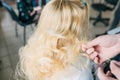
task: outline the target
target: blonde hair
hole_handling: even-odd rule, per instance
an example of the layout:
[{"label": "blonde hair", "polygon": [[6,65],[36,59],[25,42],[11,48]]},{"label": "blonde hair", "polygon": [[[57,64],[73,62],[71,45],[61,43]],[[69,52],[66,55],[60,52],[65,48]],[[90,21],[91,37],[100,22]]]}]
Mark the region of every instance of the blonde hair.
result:
[{"label": "blonde hair", "polygon": [[22,80],[20,79],[27,80],[54,80],[50,78],[55,74],[55,72],[64,70],[64,69],[72,65],[77,67],[80,69],[84,69],[89,67],[89,59],[85,56],[84,56],[82,51],[81,50],[82,39],[84,39],[87,34],[88,26],[88,5],[86,4],[84,4],[78,0],[51,0],[44,8],[41,14],[37,30],[35,32],[24,47],[19,50],[20,60],[17,67],[16,72],[16,76],[18,80]]}]

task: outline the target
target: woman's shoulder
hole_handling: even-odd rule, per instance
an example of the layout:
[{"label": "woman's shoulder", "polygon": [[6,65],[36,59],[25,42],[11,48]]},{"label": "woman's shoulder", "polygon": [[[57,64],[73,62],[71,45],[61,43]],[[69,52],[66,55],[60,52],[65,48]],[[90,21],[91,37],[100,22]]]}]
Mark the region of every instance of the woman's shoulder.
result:
[{"label": "woman's shoulder", "polygon": [[86,69],[80,70],[72,66],[70,66],[65,69],[59,72],[56,72],[54,76],[53,75],[53,80],[56,79],[57,76],[60,80],[93,80],[93,75],[92,77],[91,70],[90,69]]}]

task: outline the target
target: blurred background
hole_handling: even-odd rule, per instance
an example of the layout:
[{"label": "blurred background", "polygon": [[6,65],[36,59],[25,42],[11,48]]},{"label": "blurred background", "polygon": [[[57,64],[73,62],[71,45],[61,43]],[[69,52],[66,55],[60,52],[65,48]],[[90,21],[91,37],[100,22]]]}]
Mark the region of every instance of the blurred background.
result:
[{"label": "blurred background", "polygon": [[[31,35],[35,30],[37,27],[37,23],[40,16],[40,14],[42,10],[49,0],[0,0],[0,80],[14,80],[13,77],[15,76],[13,76],[16,65],[19,58],[18,55],[18,51],[20,47],[24,46],[26,42]],[[90,16],[89,23],[90,35],[92,39],[98,36],[108,34],[116,34],[120,33],[120,0],[86,0],[89,4],[89,10],[90,8],[89,15]]]}]

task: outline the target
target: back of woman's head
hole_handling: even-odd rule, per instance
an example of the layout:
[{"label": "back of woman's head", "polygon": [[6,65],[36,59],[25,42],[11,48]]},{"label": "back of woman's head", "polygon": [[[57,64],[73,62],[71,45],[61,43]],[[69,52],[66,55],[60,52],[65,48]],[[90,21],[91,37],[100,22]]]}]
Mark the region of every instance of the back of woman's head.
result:
[{"label": "back of woman's head", "polygon": [[[72,39],[68,39],[68,37],[65,39],[60,39],[58,35],[56,36],[52,36],[48,34],[45,33],[48,32],[53,32],[53,34],[58,34],[62,36],[83,36],[84,32],[82,35],[81,33],[85,31],[83,30],[87,30],[87,24],[86,26],[83,24],[87,23],[86,24],[88,23],[88,21],[87,4],[84,3],[79,1],[80,0],[51,0],[44,8],[41,14],[37,30],[36,29],[35,35],[32,36],[25,47],[21,48],[19,52],[20,58],[18,66],[16,70],[16,75],[17,79],[16,80],[56,80],[59,78],[52,79],[49,77],[53,75],[55,71],[59,70],[60,71],[61,70],[69,64],[77,62],[77,66],[79,62],[80,66],[86,66],[88,62],[82,58],[79,59],[81,53],[80,52],[80,41],[77,39],[72,37]],[[46,78],[47,75],[47,79]]]},{"label": "back of woman's head", "polygon": [[[44,8],[41,14],[39,22],[37,31],[35,32],[39,34],[40,34],[40,32],[50,31],[57,34],[62,34],[60,35],[66,36],[70,34],[73,34],[75,36],[81,36],[82,33],[83,35],[83,31],[84,33],[86,29],[87,31],[88,17],[88,13],[87,4],[83,3],[85,2],[81,2],[78,0],[51,0]],[[84,25],[85,24],[87,25]]]}]

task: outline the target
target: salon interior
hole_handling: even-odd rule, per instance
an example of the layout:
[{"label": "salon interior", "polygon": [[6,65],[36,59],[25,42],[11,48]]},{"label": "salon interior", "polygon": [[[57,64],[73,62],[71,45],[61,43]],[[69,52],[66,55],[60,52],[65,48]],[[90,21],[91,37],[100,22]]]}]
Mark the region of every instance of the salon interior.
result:
[{"label": "salon interior", "polygon": [[[19,59],[18,50],[23,46],[24,46],[29,38],[34,32],[37,27],[38,19],[39,21],[40,14],[42,11],[43,5],[44,7],[47,3],[47,0],[42,0],[43,2],[40,2],[41,0],[4,0],[0,0],[0,80],[14,80],[14,73],[17,63]],[[89,5],[89,27],[90,39],[94,39],[94,38],[102,35],[111,34],[116,34],[120,33],[120,0],[85,0]],[[29,5],[24,5],[27,7],[22,7],[23,3],[24,3],[28,1]],[[39,8],[37,8],[40,11],[36,12],[35,9],[39,6]],[[23,1],[23,2],[22,4],[22,2],[19,1]],[[120,59],[117,58],[119,61]],[[29,11],[29,15],[28,13]],[[120,58],[120,56],[118,57]],[[95,79],[97,80],[97,78]]]}]

